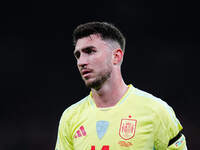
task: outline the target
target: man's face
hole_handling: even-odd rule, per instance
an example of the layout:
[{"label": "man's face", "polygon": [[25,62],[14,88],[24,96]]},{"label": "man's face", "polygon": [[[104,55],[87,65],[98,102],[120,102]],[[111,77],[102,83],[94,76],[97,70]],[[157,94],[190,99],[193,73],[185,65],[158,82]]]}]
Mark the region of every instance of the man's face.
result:
[{"label": "man's face", "polygon": [[97,89],[101,87],[101,86],[105,81],[109,79],[112,71],[112,51],[107,42],[103,41],[99,35],[93,35],[95,34],[79,39],[76,44],[74,54],[77,60],[77,65],[83,80],[88,87]]}]

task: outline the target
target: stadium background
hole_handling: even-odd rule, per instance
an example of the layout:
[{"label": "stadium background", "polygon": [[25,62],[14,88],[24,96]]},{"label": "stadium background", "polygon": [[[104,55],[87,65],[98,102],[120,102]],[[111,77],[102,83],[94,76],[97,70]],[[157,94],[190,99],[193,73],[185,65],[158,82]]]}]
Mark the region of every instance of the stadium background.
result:
[{"label": "stadium background", "polygon": [[39,150],[54,149],[56,140],[58,123],[61,115],[65,108],[86,96],[89,91],[85,86],[79,75],[73,55],[72,34],[73,29],[79,24],[91,21],[105,21],[110,22],[119,27],[126,37],[127,41],[125,57],[122,67],[122,72],[126,83],[131,83],[136,87],[151,93],[156,96],[160,97],[173,107],[179,119],[184,127],[184,133],[187,139],[188,148],[195,150],[200,146],[199,137],[200,132],[199,109],[198,103],[199,97],[198,88],[196,80],[198,77],[198,56],[194,52],[200,48],[198,37],[199,30],[197,5],[185,3],[172,0],[166,1],[149,1],[145,0],[137,1],[122,1],[118,0],[98,1],[78,1],[5,1],[1,2],[0,35],[0,115],[0,149],[3,150]]}]

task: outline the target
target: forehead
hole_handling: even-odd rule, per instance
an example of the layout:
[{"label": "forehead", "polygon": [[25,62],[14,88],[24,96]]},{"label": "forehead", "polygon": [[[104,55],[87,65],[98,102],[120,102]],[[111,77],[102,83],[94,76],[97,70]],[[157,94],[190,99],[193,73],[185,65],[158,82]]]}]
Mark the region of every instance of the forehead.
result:
[{"label": "forehead", "polygon": [[75,51],[78,51],[84,48],[92,46],[94,47],[98,47],[107,46],[107,43],[103,40],[102,39],[100,35],[96,34],[92,34],[92,35],[86,37],[80,38],[82,39],[77,40],[77,42],[75,46]]}]

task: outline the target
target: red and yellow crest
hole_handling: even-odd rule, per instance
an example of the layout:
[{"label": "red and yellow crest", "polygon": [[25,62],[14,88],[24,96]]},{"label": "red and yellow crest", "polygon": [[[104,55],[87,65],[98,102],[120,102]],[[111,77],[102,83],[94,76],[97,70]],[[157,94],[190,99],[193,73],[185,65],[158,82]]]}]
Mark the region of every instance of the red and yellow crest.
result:
[{"label": "red and yellow crest", "polygon": [[120,137],[125,140],[128,140],[134,137],[136,128],[137,120],[133,119],[122,119],[121,122],[119,132]]}]

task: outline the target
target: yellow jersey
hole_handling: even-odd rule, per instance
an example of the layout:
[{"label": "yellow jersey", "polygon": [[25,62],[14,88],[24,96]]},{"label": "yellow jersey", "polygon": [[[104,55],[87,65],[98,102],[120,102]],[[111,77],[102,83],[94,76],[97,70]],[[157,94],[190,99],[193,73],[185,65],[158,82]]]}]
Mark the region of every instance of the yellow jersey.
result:
[{"label": "yellow jersey", "polygon": [[169,141],[175,137],[182,130],[182,126],[176,117],[174,111],[167,103],[156,97],[136,88],[129,84],[129,88],[125,94],[115,106],[106,108],[97,108],[92,97],[92,92],[86,97],[80,101],[74,104],[65,110],[61,117],[59,125],[57,142],[55,150],[173,150],[187,150],[184,134],[173,143],[174,144],[169,145]]}]

